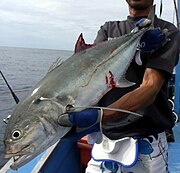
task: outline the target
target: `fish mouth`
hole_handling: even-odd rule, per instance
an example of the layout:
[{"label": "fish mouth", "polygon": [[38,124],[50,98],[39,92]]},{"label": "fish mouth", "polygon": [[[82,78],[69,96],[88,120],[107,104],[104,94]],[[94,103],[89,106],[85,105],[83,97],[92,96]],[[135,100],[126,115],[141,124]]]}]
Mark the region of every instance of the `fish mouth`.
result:
[{"label": "fish mouth", "polygon": [[13,161],[14,161],[10,166],[11,169],[16,170],[20,167],[27,163],[29,159],[28,158],[32,157],[29,155],[22,155],[20,156],[13,156]]},{"label": "fish mouth", "polygon": [[15,170],[24,165],[30,160],[31,160],[32,157],[34,157],[35,149],[33,146],[27,145],[27,146],[23,148],[20,152],[14,153],[5,153],[4,158],[11,158],[11,157],[13,158],[13,162],[10,166],[11,169]]}]

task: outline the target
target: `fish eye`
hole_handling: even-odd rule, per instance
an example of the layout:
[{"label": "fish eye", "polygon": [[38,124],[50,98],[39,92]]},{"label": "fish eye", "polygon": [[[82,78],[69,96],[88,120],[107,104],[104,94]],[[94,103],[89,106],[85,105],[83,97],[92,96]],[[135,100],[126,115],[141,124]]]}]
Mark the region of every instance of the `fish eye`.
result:
[{"label": "fish eye", "polygon": [[13,130],[12,137],[13,139],[17,139],[21,138],[22,134],[20,130],[15,130],[14,132]]}]

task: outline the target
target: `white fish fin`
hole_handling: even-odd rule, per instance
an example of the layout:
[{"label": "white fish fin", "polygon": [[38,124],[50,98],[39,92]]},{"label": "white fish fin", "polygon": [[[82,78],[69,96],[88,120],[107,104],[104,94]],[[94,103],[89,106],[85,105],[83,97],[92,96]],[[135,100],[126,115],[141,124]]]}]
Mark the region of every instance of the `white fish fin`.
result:
[{"label": "white fish fin", "polygon": [[142,61],[140,55],[140,50],[137,50],[135,53],[135,61],[140,67],[142,65]]},{"label": "white fish fin", "polygon": [[[41,101],[47,101],[52,102],[62,109],[62,113],[65,113],[68,106],[70,105],[70,106],[74,103],[69,101],[70,100],[68,96],[67,97],[61,96],[63,97],[50,98],[40,97],[39,100]],[[38,100],[36,100],[32,102],[38,101]]]},{"label": "white fish fin", "polygon": [[135,83],[133,82],[128,81],[125,77],[126,76],[122,76],[118,82],[117,83],[116,87],[123,88],[129,87],[135,85]]},{"label": "white fish fin", "polygon": [[46,101],[51,102],[55,104],[63,110],[63,112],[64,114],[64,110],[67,108],[56,100],[58,99],[52,98],[40,97],[39,99],[31,101],[33,102],[31,103],[37,103],[41,101]]},{"label": "white fish fin", "polygon": [[53,62],[53,63],[49,68],[48,73],[55,69],[56,67],[60,66],[63,62],[63,61],[59,56],[58,60],[57,58],[55,62]]}]

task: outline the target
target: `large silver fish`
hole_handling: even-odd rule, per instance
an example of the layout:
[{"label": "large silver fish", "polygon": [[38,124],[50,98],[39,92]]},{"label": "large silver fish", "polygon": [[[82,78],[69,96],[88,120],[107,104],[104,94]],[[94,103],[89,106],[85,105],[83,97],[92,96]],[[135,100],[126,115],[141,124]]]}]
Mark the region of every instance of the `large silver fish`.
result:
[{"label": "large silver fish", "polygon": [[102,97],[106,93],[113,87],[125,87],[133,84],[130,82],[125,80],[124,75],[135,54],[137,46],[141,37],[150,27],[146,27],[136,32],[125,35],[116,39],[110,40],[97,45],[92,48],[87,49],[73,55],[57,67],[48,73],[32,90],[24,99],[19,102],[11,117],[8,122],[4,138],[5,148],[5,157],[8,158],[16,156],[15,162],[11,166],[12,169],[17,169],[59,140],[70,130],[70,127],[65,127],[61,126],[57,123],[58,117],[66,111],[66,105],[83,106],[91,106],[96,104]]}]

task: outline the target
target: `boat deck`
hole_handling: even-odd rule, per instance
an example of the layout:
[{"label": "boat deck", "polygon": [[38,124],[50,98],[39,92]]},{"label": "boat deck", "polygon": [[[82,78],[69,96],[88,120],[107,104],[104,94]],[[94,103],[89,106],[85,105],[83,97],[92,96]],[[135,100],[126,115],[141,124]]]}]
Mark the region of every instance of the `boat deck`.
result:
[{"label": "boat deck", "polygon": [[169,143],[169,149],[168,158],[169,164],[168,162],[169,172],[172,173],[179,173],[180,171],[180,122],[178,122],[173,129],[174,134],[175,138],[175,142]]}]

